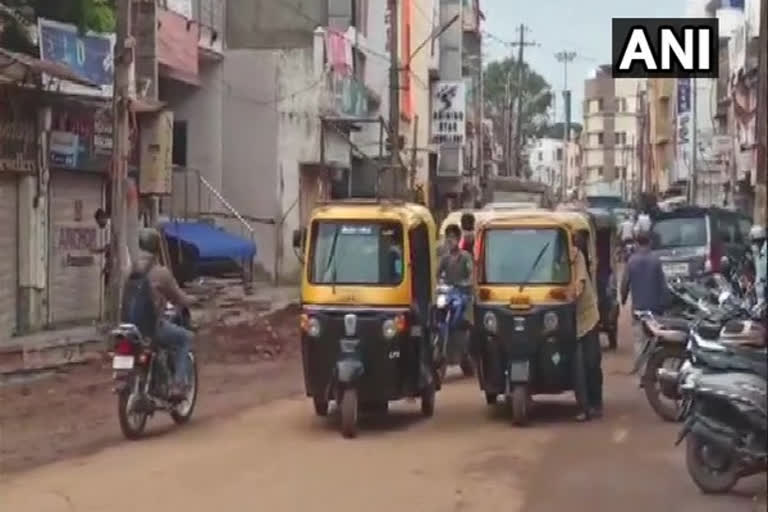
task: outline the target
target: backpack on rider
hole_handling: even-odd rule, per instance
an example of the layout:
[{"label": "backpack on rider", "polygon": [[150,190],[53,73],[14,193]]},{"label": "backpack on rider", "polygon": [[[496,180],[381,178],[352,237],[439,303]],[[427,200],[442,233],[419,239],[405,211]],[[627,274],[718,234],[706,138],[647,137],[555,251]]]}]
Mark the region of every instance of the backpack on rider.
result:
[{"label": "backpack on rider", "polygon": [[152,337],[156,334],[158,317],[153,298],[151,285],[148,274],[150,268],[139,271],[134,271],[129,277],[124,286],[121,316],[121,322],[135,325],[143,337]]}]

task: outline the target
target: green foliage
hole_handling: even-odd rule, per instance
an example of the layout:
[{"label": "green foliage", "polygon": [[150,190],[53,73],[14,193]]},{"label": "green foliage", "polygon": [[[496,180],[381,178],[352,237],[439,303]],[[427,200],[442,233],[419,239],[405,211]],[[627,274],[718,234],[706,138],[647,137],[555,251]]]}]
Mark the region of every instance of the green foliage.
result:
[{"label": "green foliage", "polygon": [[91,31],[98,32],[113,32],[115,28],[115,16],[116,0],[5,0],[4,3],[10,12],[0,12],[0,46],[13,51],[36,55],[37,50],[30,37],[28,27],[34,27],[38,17],[69,23],[76,25],[81,32]]},{"label": "green foliage", "polygon": [[504,133],[503,125],[507,99],[507,91],[508,83],[512,99],[516,97],[518,90],[522,90],[523,103],[522,116],[522,132],[524,136],[539,136],[549,128],[547,113],[552,103],[552,94],[550,90],[550,84],[539,74],[531,69],[527,63],[523,63],[523,83],[521,88],[517,84],[518,70],[516,59],[510,57],[506,59],[489,63],[484,72],[484,91],[486,112],[493,118],[496,131],[500,136]]}]

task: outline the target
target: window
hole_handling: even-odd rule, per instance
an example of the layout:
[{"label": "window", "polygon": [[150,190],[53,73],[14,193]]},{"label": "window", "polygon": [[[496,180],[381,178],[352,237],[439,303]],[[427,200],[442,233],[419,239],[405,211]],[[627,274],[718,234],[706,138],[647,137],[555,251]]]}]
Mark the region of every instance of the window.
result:
[{"label": "window", "polygon": [[543,153],[542,151],[538,151],[537,153],[538,159],[539,162],[543,161]]},{"label": "window", "polygon": [[311,241],[310,274],[310,282],[317,284],[374,284],[394,286],[400,284],[403,278],[403,232],[401,224],[381,222],[368,223],[321,221],[313,224]]},{"label": "window", "polygon": [[617,132],[613,135],[615,135],[615,145],[625,145],[627,140],[626,136],[626,132]]},{"label": "window", "polygon": [[604,170],[603,166],[599,166],[597,169],[598,173],[598,175],[602,177],[604,174]]},{"label": "window", "polygon": [[570,262],[567,237],[564,231],[559,229],[492,229],[485,233],[483,266],[485,283],[492,284],[564,284],[570,281]]},{"label": "window", "polygon": [[715,222],[716,228],[719,240],[724,243],[729,244],[740,243],[739,237],[740,238],[738,222],[735,216],[727,214],[713,216]]},{"label": "window", "polygon": [[604,134],[601,132],[600,132],[596,134],[597,144],[598,145],[603,145],[604,143]]},{"label": "window", "polygon": [[598,112],[602,112],[604,109],[604,102],[602,98],[601,98],[597,100],[597,110]]},{"label": "window", "polygon": [[563,149],[561,148],[557,148],[556,151],[556,160],[558,161],[562,161],[563,159]]},{"label": "window", "polygon": [[616,98],[616,106],[617,112],[626,112],[627,110],[627,102],[625,98]]},{"label": "window", "polygon": [[172,159],[172,164],[183,167],[187,167],[187,147],[188,125],[187,121],[173,121],[173,136]]},{"label": "window", "polygon": [[707,235],[706,220],[704,216],[699,217],[678,217],[662,219],[657,221],[652,228],[654,247],[659,248],[692,247],[703,246],[707,246]]}]

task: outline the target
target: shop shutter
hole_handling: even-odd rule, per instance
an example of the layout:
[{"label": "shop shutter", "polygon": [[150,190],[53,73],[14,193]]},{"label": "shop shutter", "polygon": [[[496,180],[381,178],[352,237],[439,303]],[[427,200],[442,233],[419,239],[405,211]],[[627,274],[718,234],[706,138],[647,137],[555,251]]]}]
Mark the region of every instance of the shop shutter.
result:
[{"label": "shop shutter", "polygon": [[58,171],[51,174],[51,221],[49,283],[49,302],[50,324],[57,324],[99,319],[101,313],[104,289],[102,272],[104,257],[100,254],[93,254],[92,249],[103,246],[105,242],[105,234],[99,229],[94,219],[94,212],[103,205],[103,180],[101,175],[64,171]]},{"label": "shop shutter", "polygon": [[18,278],[18,182],[15,176],[0,176],[0,341],[8,339],[12,334],[16,326],[17,314]]}]

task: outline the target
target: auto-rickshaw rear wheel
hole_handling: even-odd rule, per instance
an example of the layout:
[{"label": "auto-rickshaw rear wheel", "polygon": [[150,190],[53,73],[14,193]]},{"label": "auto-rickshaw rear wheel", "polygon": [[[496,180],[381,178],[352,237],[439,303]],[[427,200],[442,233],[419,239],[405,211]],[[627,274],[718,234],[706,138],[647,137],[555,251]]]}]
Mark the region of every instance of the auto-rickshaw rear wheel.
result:
[{"label": "auto-rickshaw rear wheel", "polygon": [[317,416],[323,417],[327,416],[329,408],[329,404],[327,400],[322,397],[313,397],[314,410]]},{"label": "auto-rickshaw rear wheel", "polygon": [[426,417],[431,417],[434,415],[435,407],[435,400],[436,394],[435,387],[434,383],[430,383],[425,385],[424,389],[421,392],[421,410],[422,414]]},{"label": "auto-rickshaw rear wheel", "polygon": [[485,392],[485,396],[486,402],[490,407],[490,405],[494,405],[498,402],[498,397],[497,393],[491,392]]},{"label": "auto-rickshaw rear wheel", "polygon": [[475,372],[475,368],[473,360],[469,354],[465,354],[462,359],[460,363],[460,367],[465,377],[470,377],[474,376]]},{"label": "auto-rickshaw rear wheel", "polygon": [[513,423],[518,426],[524,426],[529,422],[530,402],[530,397],[528,387],[527,385],[514,385],[506,398],[508,407],[511,411]]},{"label": "auto-rickshaw rear wheel", "polygon": [[358,422],[358,394],[356,389],[352,388],[343,390],[340,402],[341,426],[341,433],[346,438],[353,438],[357,436]]}]

